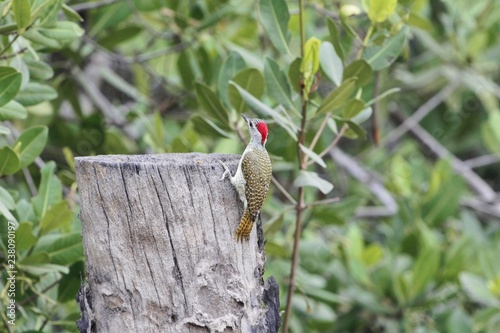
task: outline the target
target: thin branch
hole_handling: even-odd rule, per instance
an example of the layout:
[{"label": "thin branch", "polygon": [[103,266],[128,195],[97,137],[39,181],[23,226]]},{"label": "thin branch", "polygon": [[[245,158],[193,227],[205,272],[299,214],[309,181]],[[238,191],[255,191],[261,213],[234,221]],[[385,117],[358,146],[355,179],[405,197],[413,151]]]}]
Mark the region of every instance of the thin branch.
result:
[{"label": "thin branch", "polygon": [[27,47],[24,47],[22,48],[16,52],[15,52],[12,54],[1,56],[0,55],[0,60],[6,60],[10,58],[12,58],[20,54],[24,53],[27,49]]},{"label": "thin branch", "polygon": [[[341,127],[341,129],[336,136],[330,145],[319,154],[318,155],[319,157],[323,157],[324,156],[328,153],[336,146],[338,142],[343,136],[345,132],[348,128],[348,124],[347,123],[343,123],[345,124]],[[308,165],[310,165],[314,163],[314,161],[309,161]]]},{"label": "thin branch", "polygon": [[375,218],[391,216],[395,215],[398,211],[398,206],[396,201],[391,194],[378,179],[362,166],[352,157],[342,152],[339,148],[335,147],[330,151],[330,155],[335,162],[337,166],[345,170],[360,182],[366,185],[372,194],[379,199],[383,206],[381,207],[361,207],[356,210],[356,218]]},{"label": "thin branch", "polygon": [[5,47],[1,52],[0,50],[0,57],[3,56],[3,55],[17,39],[19,36],[17,33]]},{"label": "thin branch", "polygon": [[273,183],[282,193],[294,206],[295,204],[296,206],[297,202],[290,194],[279,182],[273,175],[271,179]]},{"label": "thin branch", "polygon": [[331,112],[328,112],[325,116],[321,124],[312,141],[309,148],[310,150],[314,150],[315,146],[316,145],[328,122],[331,116]]},{"label": "thin branch", "polygon": [[449,97],[458,86],[460,81],[456,80],[458,81],[451,82],[435,95],[422,105],[408,118],[400,125],[381,140],[381,145],[389,146],[395,143],[396,141],[413,127],[417,125],[425,116],[433,110],[445,100]]},{"label": "thin branch", "polygon": [[72,68],[72,72],[73,76],[86,93],[95,106],[100,109],[110,123],[122,129],[125,134],[130,138],[134,140],[136,135],[127,127],[127,123],[125,118],[117,109],[107,98],[91,79],[87,75],[76,66]]},{"label": "thin branch", "polygon": [[497,218],[500,218],[500,205],[496,204],[490,205],[477,198],[462,198],[459,205],[473,209],[478,212],[483,214]]},{"label": "thin branch", "polygon": [[[283,325],[283,333],[288,333],[288,327],[292,309],[292,301],[295,288],[296,271],[298,263],[298,252],[302,229],[302,217],[304,209],[304,199],[305,195],[303,186],[298,188],[298,200],[296,204],[296,219],[295,232],[291,263],[290,276]],[[303,170],[307,168],[307,164],[304,156],[306,156],[300,147],[300,146],[305,144],[305,137],[307,114],[307,102],[306,97],[303,85],[301,85],[301,92],[300,96],[301,100],[301,125],[299,138],[297,142],[297,154],[299,166],[299,170]],[[304,8],[303,0],[298,0],[299,14],[300,44],[301,57],[304,58],[305,44]]]},{"label": "thin branch", "polygon": [[464,161],[464,164],[471,168],[477,168],[493,164],[500,163],[500,154],[492,154],[488,155],[485,155],[469,159]]},{"label": "thin branch", "polygon": [[71,8],[77,12],[90,10],[99,8],[101,7],[110,5],[121,1],[123,0],[102,0],[104,1],[96,2],[88,2],[72,5]]},{"label": "thin branch", "polygon": [[[378,146],[380,142],[380,128],[379,123],[378,106],[378,102],[374,100],[372,107],[372,115],[371,119],[372,125],[372,129],[373,139],[376,146]],[[380,84],[380,76],[379,72],[376,72],[374,81],[373,96],[377,96],[379,94]]]},{"label": "thin branch", "polygon": [[311,202],[307,204],[305,208],[307,209],[315,206],[331,204],[332,203],[338,202],[341,199],[338,197],[333,197],[335,198],[331,198],[315,201]]},{"label": "thin branch", "polygon": [[[431,135],[418,124],[415,124],[408,129],[421,145],[438,157],[442,159],[449,159],[452,167],[455,173],[462,175],[468,184],[479,196],[483,200],[487,202],[491,202],[495,200],[496,194],[494,190],[464,162],[459,159],[449,151]],[[407,120],[404,115],[396,110],[391,110],[391,115],[396,121],[405,123]]]}]

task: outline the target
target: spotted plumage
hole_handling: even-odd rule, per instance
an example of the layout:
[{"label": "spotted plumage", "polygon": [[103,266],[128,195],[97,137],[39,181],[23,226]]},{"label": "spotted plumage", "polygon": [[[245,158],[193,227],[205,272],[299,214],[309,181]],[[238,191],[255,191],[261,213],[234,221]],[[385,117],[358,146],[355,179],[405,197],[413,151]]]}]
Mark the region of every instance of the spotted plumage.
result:
[{"label": "spotted plumage", "polygon": [[261,119],[253,119],[243,116],[249,128],[251,139],[242,156],[235,175],[231,177],[230,172],[225,164],[221,162],[225,170],[223,174],[222,179],[229,173],[231,183],[234,185],[244,205],[244,212],[239,225],[234,236],[239,240],[248,239],[254,224],[257,220],[268,191],[272,173],[272,167],[270,159],[265,147],[268,132],[266,124]]}]

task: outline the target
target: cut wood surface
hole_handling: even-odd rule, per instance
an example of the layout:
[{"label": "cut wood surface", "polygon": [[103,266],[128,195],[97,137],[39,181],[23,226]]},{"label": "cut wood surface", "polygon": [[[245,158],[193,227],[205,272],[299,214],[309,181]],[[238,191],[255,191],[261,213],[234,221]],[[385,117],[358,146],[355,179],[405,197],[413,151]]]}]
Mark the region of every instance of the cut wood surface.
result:
[{"label": "cut wood surface", "polygon": [[234,237],[242,211],[242,205],[229,180],[220,181],[223,170],[218,161],[223,160],[234,173],[240,157],[236,155],[200,154],[185,154],[142,155],[132,156],[117,155],[75,158],[80,193],[83,246],[86,259],[86,281],[90,290],[88,300],[92,313],[87,315],[91,320],[92,332],[277,332],[280,323],[278,287],[273,278],[265,287],[262,277],[265,263],[262,235],[258,239],[255,226],[249,241],[237,242]]}]

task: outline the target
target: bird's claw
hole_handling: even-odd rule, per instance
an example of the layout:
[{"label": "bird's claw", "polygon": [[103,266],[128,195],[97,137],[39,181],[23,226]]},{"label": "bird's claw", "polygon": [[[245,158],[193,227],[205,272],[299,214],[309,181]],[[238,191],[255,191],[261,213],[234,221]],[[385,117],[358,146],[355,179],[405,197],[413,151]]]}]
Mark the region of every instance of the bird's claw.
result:
[{"label": "bird's claw", "polygon": [[228,167],[225,164],[225,163],[220,160],[219,161],[221,165],[222,165],[225,170],[221,178],[220,179],[221,181],[225,179],[227,174],[231,175],[230,174],[230,171]]}]

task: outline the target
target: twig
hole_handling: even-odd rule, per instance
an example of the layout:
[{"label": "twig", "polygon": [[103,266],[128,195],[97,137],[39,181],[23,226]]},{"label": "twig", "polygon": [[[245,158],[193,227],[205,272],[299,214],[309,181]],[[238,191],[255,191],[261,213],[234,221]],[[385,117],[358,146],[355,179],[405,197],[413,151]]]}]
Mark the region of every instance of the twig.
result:
[{"label": "twig", "polygon": [[388,146],[392,145],[396,141],[403,135],[413,127],[417,125],[425,116],[433,110],[445,100],[449,97],[458,86],[460,82],[457,80],[449,84],[440,91],[417,109],[412,115],[412,116],[408,118],[400,125],[381,140],[381,145]]},{"label": "twig", "polygon": [[110,122],[112,124],[122,129],[125,134],[130,138],[134,140],[136,135],[127,127],[127,123],[124,116],[120,114],[116,107],[112,104],[95,84],[87,75],[76,66],[72,68],[72,72],[73,76],[86,93],[95,106],[98,107],[105,116]]},{"label": "twig", "polygon": [[24,47],[22,48],[16,52],[15,52],[12,54],[7,55],[3,56],[0,57],[0,60],[6,60],[10,58],[14,57],[25,52],[27,49],[27,47]]},{"label": "twig", "polygon": [[500,163],[500,154],[492,154],[488,155],[485,155],[474,158],[469,159],[464,161],[464,164],[471,168],[476,168],[486,166],[492,164]]},{"label": "twig", "polygon": [[105,6],[107,6],[124,0],[102,0],[104,1],[96,2],[88,2],[77,4],[71,6],[73,10],[77,11],[77,12],[90,10],[99,8]]},{"label": "twig", "polygon": [[[345,132],[348,128],[348,124],[347,123],[343,123],[345,124],[341,127],[341,129],[336,136],[330,145],[319,154],[318,155],[319,157],[323,157],[324,156],[332,150],[337,144],[340,139],[341,138],[342,138]],[[309,161],[308,165],[310,165],[314,163],[314,161]]]},{"label": "twig", "polygon": [[[295,232],[291,263],[290,276],[283,325],[283,333],[288,333],[288,327],[292,309],[292,301],[295,288],[296,271],[298,263],[298,252],[302,229],[302,219],[304,208],[304,199],[305,195],[303,186],[298,188],[298,200],[296,204],[296,217]],[[305,170],[307,166],[305,155],[300,146],[305,144],[305,137],[307,114],[307,102],[305,94],[308,93],[301,84],[301,92],[300,96],[301,100],[301,124],[299,138],[297,142],[297,154],[299,166],[299,170]],[[299,14],[300,46],[301,57],[303,58],[305,53],[305,38],[304,15],[304,5],[303,0],[298,0]]]},{"label": "twig", "polygon": [[471,208],[480,213],[482,213],[496,218],[500,218],[500,205],[496,204],[491,205],[484,202],[483,201],[476,198],[464,198],[460,200],[460,204],[465,207]]},{"label": "twig", "polygon": [[19,36],[17,33],[5,47],[1,52],[0,50],[0,56],[4,56],[3,55],[17,39]]},{"label": "twig", "polygon": [[331,112],[328,112],[325,116],[321,124],[312,141],[309,148],[310,150],[314,150],[316,144],[324,130],[325,126],[326,128],[327,123],[331,116]]},{"label": "twig", "polygon": [[[378,109],[378,102],[376,101],[375,100],[372,106],[372,115],[371,119],[372,125],[372,129],[373,139],[376,146],[378,146],[380,142],[380,131]],[[380,76],[379,72],[376,72],[374,82],[373,94],[374,98],[379,95],[380,81]]]},{"label": "twig", "polygon": [[360,182],[366,185],[369,189],[380,201],[385,206],[379,207],[361,207],[357,209],[355,217],[360,218],[375,218],[391,216],[395,215],[398,211],[398,206],[395,200],[388,190],[383,185],[380,181],[362,166],[353,158],[341,151],[339,148],[335,147],[330,151],[330,155],[338,166],[345,170]]},{"label": "twig", "polygon": [[316,206],[329,204],[334,203],[339,201],[341,199],[338,197],[333,197],[335,198],[331,198],[315,201],[311,202],[307,204],[305,208],[310,208]]},{"label": "twig", "polygon": [[283,194],[294,206],[295,204],[296,206],[297,202],[289,193],[279,182],[273,175],[271,179],[273,183]]},{"label": "twig", "polygon": [[[495,200],[496,194],[491,187],[466,164],[450,152],[418,124],[413,124],[408,130],[417,140],[423,146],[439,158],[444,159],[449,159],[452,167],[455,173],[462,175],[468,184],[479,196],[483,200],[487,202],[491,202]],[[404,115],[396,110],[391,110],[391,117],[399,122],[406,122],[407,120]]]}]

